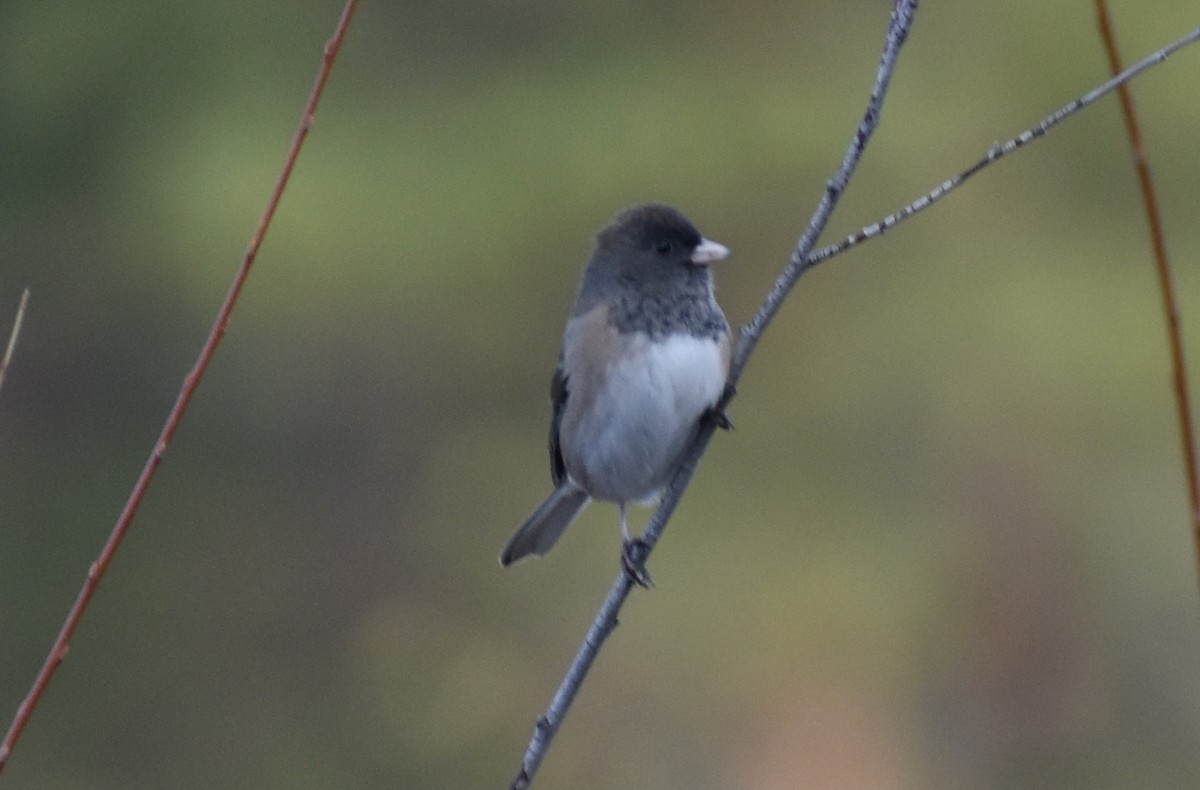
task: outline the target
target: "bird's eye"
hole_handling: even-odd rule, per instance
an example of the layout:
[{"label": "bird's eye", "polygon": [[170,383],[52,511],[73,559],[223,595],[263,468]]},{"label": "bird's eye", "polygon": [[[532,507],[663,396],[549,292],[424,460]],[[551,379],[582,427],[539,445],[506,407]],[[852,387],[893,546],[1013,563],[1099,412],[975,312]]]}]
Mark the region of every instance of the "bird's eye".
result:
[{"label": "bird's eye", "polygon": [[655,251],[660,255],[668,255],[672,250],[672,244],[668,241],[660,241],[655,246]]}]

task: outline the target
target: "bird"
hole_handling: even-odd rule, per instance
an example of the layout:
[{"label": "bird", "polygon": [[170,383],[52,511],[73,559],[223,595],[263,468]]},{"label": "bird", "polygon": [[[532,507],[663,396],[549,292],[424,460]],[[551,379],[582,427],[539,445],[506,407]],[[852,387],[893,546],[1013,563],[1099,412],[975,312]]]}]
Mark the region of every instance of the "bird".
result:
[{"label": "bird", "polygon": [[503,567],[547,552],[592,499],[613,502],[619,505],[623,566],[636,583],[648,588],[650,581],[629,534],[626,508],[628,504],[653,505],[660,497],[704,417],[712,416],[720,427],[731,427],[720,408],[730,367],[730,326],[715,297],[710,265],[727,258],[730,249],[704,237],[682,213],[667,205],[648,203],[625,209],[599,232],[568,319],[550,389],[552,412],[549,436],[550,469],[554,490],[510,538],[498,558]]}]

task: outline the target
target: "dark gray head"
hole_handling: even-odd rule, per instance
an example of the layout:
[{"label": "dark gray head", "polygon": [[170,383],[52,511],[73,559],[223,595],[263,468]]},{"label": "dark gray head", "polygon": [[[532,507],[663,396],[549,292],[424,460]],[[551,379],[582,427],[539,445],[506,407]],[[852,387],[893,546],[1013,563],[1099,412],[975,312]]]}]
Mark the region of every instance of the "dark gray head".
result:
[{"label": "dark gray head", "polygon": [[660,296],[675,292],[692,297],[707,297],[711,292],[711,278],[707,265],[724,259],[730,251],[722,245],[704,238],[692,223],[673,207],[657,204],[644,204],[625,210],[600,232],[582,284],[577,312],[582,312],[597,302],[635,290],[646,295]]}]

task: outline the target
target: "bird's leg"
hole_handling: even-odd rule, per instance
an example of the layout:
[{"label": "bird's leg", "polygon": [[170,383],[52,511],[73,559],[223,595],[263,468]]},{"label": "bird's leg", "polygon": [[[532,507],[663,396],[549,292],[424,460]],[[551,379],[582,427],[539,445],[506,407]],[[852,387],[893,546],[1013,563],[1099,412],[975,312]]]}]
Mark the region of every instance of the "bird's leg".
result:
[{"label": "bird's leg", "polygon": [[642,587],[648,589],[653,588],[653,582],[644,565],[645,555],[649,548],[642,538],[630,538],[627,521],[626,504],[622,501],[619,505],[622,537],[621,560],[623,570],[633,582]]}]

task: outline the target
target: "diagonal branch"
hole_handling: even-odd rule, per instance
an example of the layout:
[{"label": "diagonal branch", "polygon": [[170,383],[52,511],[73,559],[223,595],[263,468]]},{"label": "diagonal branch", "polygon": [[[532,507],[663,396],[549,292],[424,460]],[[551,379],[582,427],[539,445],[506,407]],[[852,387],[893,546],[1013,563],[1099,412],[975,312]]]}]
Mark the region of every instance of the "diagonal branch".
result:
[{"label": "diagonal branch", "polygon": [[917,7],[917,0],[903,0],[894,6],[875,81],[864,113],[843,157],[840,167],[828,182],[816,209],[783,271],[772,286],[764,302],[751,321],[741,328],[738,345],[731,364],[730,385],[735,385],[763,332],[777,313],[787,295],[803,273],[811,266],[808,257],[846,188],[869,141],[880,121],[884,101],[901,47],[906,41]]},{"label": "diagonal branch", "polygon": [[[907,38],[917,6],[917,0],[898,0],[893,10],[882,55],[868,104],[837,171],[827,184],[819,204],[787,266],[772,288],[764,304],[750,324],[742,329],[732,364],[725,402],[732,396],[737,381],[762,332],[777,312],[790,289],[806,268],[806,258],[844,191],[881,116],[883,101],[902,46]],[[575,696],[605,640],[617,624],[617,616],[631,589],[632,581],[623,571],[614,583],[546,712],[537,722],[517,775],[511,785],[511,790],[523,790],[531,783]],[[675,474],[642,537],[640,563],[652,551],[684,491],[716,428],[716,421],[704,420],[680,467]]]},{"label": "diagonal branch", "polygon": [[[1178,310],[1160,214],[1131,94],[1126,84],[1119,87],[1119,96],[1147,218],[1155,267],[1162,297],[1172,363],[1172,375],[1190,506],[1197,561],[1200,565],[1200,478],[1198,474],[1194,424],[1191,413],[1184,351]],[[1105,0],[1095,0],[1098,22],[1111,70],[1114,74],[1121,71],[1121,63]]]},{"label": "diagonal branch", "polygon": [[5,375],[14,353],[15,348],[21,329],[30,293],[29,289],[25,288],[22,294],[11,331],[3,356],[0,360],[0,388],[2,386]]},{"label": "diagonal branch", "polygon": [[0,747],[0,772],[2,772],[13,749],[58,667],[66,656],[69,642],[100,582],[129,528],[156,471],[227,327],[229,319],[292,172],[302,145],[312,125],[317,105],[358,1],[347,0],[334,33],[324,47],[323,60],[280,174],[223,303],[194,366],[184,379],[181,389],[150,455],[127,501],[98,557],[91,565],[84,582],[28,694],[19,706]]},{"label": "diagonal branch", "polygon": [[808,256],[808,265],[813,266],[846,251],[864,241],[882,235],[896,225],[937,202],[986,167],[1045,134],[1063,120],[1116,90],[1123,90],[1127,83],[1146,69],[1159,64],[1180,49],[1200,39],[1199,27],[1126,69],[1114,68],[1115,76],[1086,94],[1065,105],[1032,127],[1004,143],[994,143],[982,157],[963,171],[940,184],[932,190],[899,210],[839,242],[820,249]]},{"label": "diagonal branch", "polygon": [[[757,343],[800,276],[810,268],[888,230],[933,204],[980,170],[1047,133],[1054,126],[1200,38],[1200,28],[1167,45],[1003,144],[994,144],[980,160],[909,205],[840,242],[818,250],[812,249],[851,177],[866,144],[878,124],[883,101],[899,51],[911,26],[918,0],[899,0],[895,7],[871,99],[838,170],[828,183],[817,209],[784,270],[775,281],[762,306],[740,334],[722,407],[734,396],[737,383]],[[511,790],[528,788],[582,683],[603,644],[617,624],[617,617],[634,583],[624,571],[615,580],[547,710],[537,722]],[[653,549],[686,488],[717,427],[714,420],[704,420],[643,534],[639,561],[644,561]]]}]

